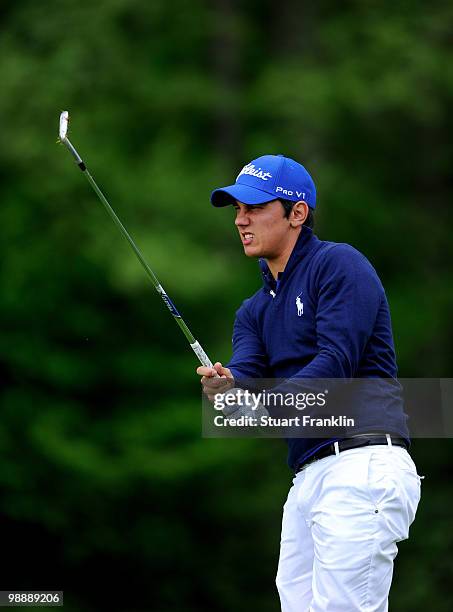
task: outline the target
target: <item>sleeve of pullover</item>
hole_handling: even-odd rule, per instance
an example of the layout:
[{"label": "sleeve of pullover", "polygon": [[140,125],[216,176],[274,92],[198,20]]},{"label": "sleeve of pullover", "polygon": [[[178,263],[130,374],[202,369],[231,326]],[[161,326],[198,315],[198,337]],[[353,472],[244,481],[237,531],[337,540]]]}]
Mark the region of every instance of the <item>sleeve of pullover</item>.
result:
[{"label": "sleeve of pullover", "polygon": [[243,379],[247,378],[254,379],[265,377],[268,367],[268,360],[266,354],[265,348],[250,314],[248,308],[249,300],[246,300],[239,309],[236,314],[233,332],[233,354],[228,366],[230,368],[235,379]]},{"label": "sleeve of pullover", "polygon": [[317,353],[310,363],[295,374],[295,378],[348,378],[355,377],[363,351],[372,334],[379,308],[384,295],[383,287],[373,267],[363,255],[348,245],[338,244],[326,253],[316,275],[315,286],[317,305],[316,323]]}]

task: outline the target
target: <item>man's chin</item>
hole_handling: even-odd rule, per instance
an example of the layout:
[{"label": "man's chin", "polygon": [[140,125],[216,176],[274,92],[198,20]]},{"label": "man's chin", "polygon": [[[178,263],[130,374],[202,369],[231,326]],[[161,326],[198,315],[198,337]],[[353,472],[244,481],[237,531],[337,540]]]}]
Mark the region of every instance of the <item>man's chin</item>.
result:
[{"label": "man's chin", "polygon": [[247,257],[260,257],[262,256],[260,252],[259,248],[253,245],[243,245],[244,252]]}]

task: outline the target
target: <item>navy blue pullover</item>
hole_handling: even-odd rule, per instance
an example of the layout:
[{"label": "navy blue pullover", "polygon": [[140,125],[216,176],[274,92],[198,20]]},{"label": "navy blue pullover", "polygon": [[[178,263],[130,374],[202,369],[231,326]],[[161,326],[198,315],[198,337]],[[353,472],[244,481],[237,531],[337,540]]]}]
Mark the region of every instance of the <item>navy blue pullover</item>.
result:
[{"label": "navy blue pullover", "polygon": [[[350,245],[319,240],[308,227],[303,228],[284,270],[276,282],[265,261],[260,259],[264,287],[244,302],[236,314],[233,336],[233,354],[229,366],[235,379],[249,378],[310,379],[361,378],[396,378],[397,372],[389,309],[384,289],[374,269],[366,258]],[[376,407],[373,403],[361,415],[362,431],[386,431],[409,439],[405,416],[401,404]],[[331,440],[309,438],[292,438],[287,440],[289,446],[288,463],[292,470]]]}]

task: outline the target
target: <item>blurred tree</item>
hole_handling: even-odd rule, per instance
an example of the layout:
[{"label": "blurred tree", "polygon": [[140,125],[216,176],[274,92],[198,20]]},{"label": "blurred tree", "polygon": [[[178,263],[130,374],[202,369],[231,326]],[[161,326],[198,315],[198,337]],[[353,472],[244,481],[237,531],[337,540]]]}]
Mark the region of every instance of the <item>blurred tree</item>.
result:
[{"label": "blurred tree", "polygon": [[[217,0],[213,2],[123,0],[2,3],[0,29],[2,92],[0,99],[1,250],[0,365],[2,380],[0,447],[0,531],[5,560],[4,588],[64,587],[68,609],[201,610],[278,610],[273,578],[277,562],[280,512],[290,478],[284,464],[285,447],[278,441],[200,439],[199,392],[193,355],[132,255],[64,149],[55,145],[59,110],[71,110],[72,139],[193,330],[213,358],[228,361],[234,309],[261,284],[254,262],[243,260],[229,210],[213,211],[208,202],[210,189],[233,180],[243,163],[265,152],[285,153],[305,163],[318,183],[319,199],[316,226],[321,238],[352,243],[369,257],[383,279],[391,303],[401,376],[450,376],[453,340],[450,230],[452,53],[449,43],[453,9],[448,3],[418,1],[319,3]],[[409,542],[402,545],[391,602],[395,610],[451,609],[448,500],[452,493],[446,470],[453,451],[450,442],[414,442],[414,456],[427,476],[423,502]]]}]

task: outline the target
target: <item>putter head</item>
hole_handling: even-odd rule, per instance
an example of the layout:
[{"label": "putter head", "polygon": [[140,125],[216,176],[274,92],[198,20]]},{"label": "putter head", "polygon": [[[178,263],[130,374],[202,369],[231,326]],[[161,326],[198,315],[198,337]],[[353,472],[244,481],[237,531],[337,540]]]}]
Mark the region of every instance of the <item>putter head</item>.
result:
[{"label": "putter head", "polygon": [[68,111],[64,111],[60,113],[59,130],[59,137],[62,142],[66,139],[67,131],[68,131],[69,115]]}]

